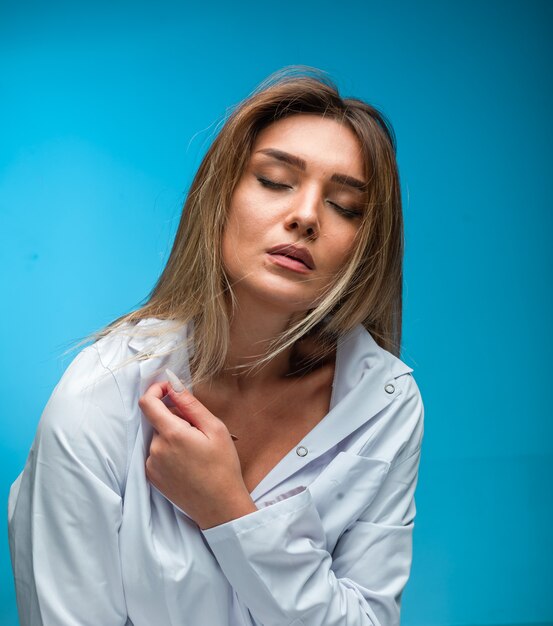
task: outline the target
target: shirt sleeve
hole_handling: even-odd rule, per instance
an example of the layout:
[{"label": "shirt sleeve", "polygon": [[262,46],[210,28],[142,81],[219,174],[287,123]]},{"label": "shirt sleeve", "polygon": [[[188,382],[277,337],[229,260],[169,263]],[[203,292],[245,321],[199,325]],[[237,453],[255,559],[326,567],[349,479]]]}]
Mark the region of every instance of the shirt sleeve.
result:
[{"label": "shirt sleeve", "polygon": [[11,488],[8,509],[10,550],[21,626],[38,626],[43,624],[60,626],[125,625],[127,618],[119,557],[118,532],[122,517],[122,492],[124,485],[127,432],[124,407],[114,375],[101,364],[98,348],[94,345],[86,348],[71,363],[45,407],[24,469]]},{"label": "shirt sleeve", "polygon": [[342,533],[331,554],[328,550],[324,528],[309,489],[282,501],[242,517],[202,531],[225,575],[255,619],[265,626],[394,626],[400,623],[401,594],[409,577],[412,558],[412,540],[415,512],[414,494],[417,482],[422,432],[423,408],[419,398],[414,397],[410,407],[420,412],[416,420],[418,427],[409,446],[404,446],[397,463],[392,464],[377,495],[358,518]]}]

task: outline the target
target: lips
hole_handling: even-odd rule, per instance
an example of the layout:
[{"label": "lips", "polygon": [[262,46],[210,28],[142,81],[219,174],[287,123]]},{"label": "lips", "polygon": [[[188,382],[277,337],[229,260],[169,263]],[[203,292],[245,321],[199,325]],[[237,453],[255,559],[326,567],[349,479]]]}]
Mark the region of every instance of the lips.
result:
[{"label": "lips", "polygon": [[309,269],[314,269],[315,265],[311,255],[307,248],[293,244],[280,244],[269,249],[267,252],[274,255],[276,254],[281,255],[295,259],[301,262]]}]

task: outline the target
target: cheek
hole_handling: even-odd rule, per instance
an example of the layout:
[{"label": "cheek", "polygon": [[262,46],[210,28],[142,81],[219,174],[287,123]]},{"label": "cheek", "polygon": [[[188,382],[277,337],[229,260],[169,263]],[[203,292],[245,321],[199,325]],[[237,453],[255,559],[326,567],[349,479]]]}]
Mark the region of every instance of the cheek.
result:
[{"label": "cheek", "polygon": [[256,241],[259,241],[259,225],[244,205],[239,203],[237,197],[237,202],[233,203],[230,208],[228,218],[222,238],[222,258],[224,267],[230,278],[239,278],[244,268],[248,266],[248,255],[251,254],[252,248]]},{"label": "cheek", "polygon": [[240,261],[239,255],[238,236],[237,229],[238,225],[233,221],[228,221],[222,239],[222,258],[223,266],[228,276],[232,278],[235,273],[235,268],[239,265]]},{"label": "cheek", "polygon": [[238,239],[246,241],[253,239],[256,235],[256,229],[260,229],[258,225],[260,212],[258,204],[252,200],[251,195],[244,189],[238,187],[234,194],[229,208],[228,219],[226,229],[229,233],[229,237],[237,241]]},{"label": "cheek", "polygon": [[333,270],[338,270],[346,264],[354,250],[355,244],[355,239],[356,231],[349,233],[336,234],[328,239],[329,246],[328,255],[329,264]]}]

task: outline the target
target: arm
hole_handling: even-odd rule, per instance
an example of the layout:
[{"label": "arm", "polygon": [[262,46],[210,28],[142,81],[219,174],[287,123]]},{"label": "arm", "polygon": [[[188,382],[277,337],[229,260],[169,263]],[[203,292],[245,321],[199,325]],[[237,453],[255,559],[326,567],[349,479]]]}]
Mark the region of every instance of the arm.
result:
[{"label": "arm", "polygon": [[391,626],[399,624],[401,594],[409,576],[412,556],[412,536],[415,512],[414,493],[417,482],[423,414],[422,404],[417,391],[412,401],[404,403],[405,409],[419,411],[413,436],[392,465],[376,497],[339,539],[331,554],[327,551],[325,531],[309,490],[243,517],[203,531],[205,537],[226,576],[254,617],[265,626]]},{"label": "arm", "polygon": [[37,626],[42,624],[112,626],[125,624],[127,619],[119,560],[118,531],[121,519],[126,447],[126,425],[124,407],[113,375],[102,366],[96,346],[90,346],[81,352],[71,364],[46,405],[24,471],[12,487],[9,505],[9,540],[21,626]]}]

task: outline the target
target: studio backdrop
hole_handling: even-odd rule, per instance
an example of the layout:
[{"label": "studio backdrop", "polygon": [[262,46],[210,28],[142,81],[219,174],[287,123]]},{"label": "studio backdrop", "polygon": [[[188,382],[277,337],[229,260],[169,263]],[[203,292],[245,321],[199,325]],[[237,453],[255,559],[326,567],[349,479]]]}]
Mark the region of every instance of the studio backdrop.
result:
[{"label": "studio backdrop", "polygon": [[[1,490],[6,504],[9,487],[24,465],[44,405],[73,355],[62,354],[73,342],[143,303],[165,264],[191,178],[231,105],[246,97],[268,74],[293,63],[325,69],[344,95],[357,95],[381,109],[391,121],[397,136],[405,220],[404,337],[402,357],[413,369],[425,403],[425,432],[417,492],[413,567],[403,598],[402,621],[407,626],[459,626],[553,623],[553,595],[551,591],[553,426],[547,365],[552,347],[551,157],[553,104],[551,78],[553,3],[545,1],[417,2],[242,2],[167,3],[73,3],[5,2],[0,5],[0,135],[1,409]],[[0,624],[18,624],[4,516],[0,525]]]}]

